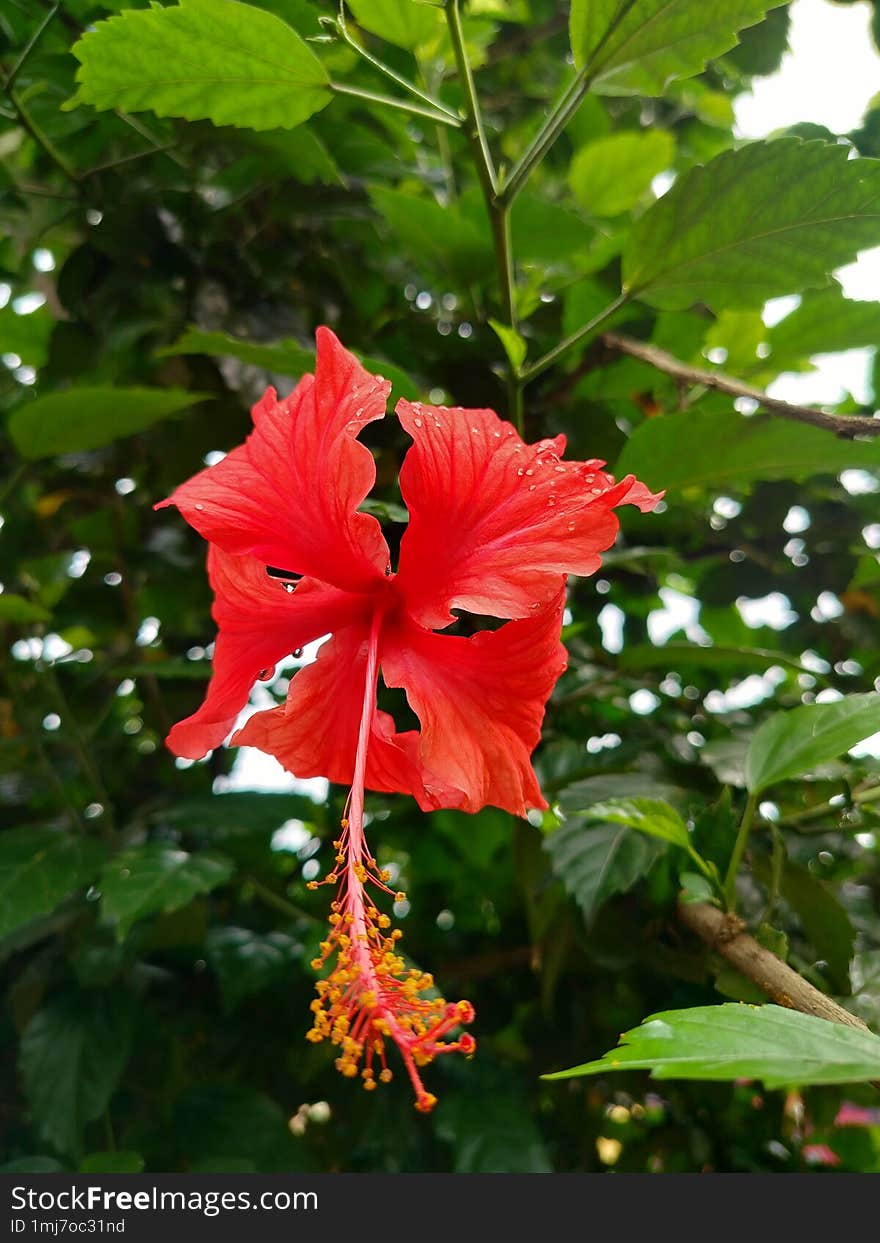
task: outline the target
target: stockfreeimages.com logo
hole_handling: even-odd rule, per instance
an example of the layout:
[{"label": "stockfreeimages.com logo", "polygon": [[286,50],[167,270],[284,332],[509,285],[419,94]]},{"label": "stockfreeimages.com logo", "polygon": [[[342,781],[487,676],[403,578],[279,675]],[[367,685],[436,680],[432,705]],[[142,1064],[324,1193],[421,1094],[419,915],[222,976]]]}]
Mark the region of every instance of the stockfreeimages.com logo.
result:
[{"label": "stockfreeimages.com logo", "polygon": [[80,1188],[70,1186],[57,1192],[18,1186],[12,1188],[12,1211],[124,1213],[159,1211],[197,1212],[207,1217],[215,1217],[224,1212],[254,1210],[271,1211],[318,1211],[318,1198],[315,1192],[267,1191],[254,1195],[246,1191],[168,1191],[153,1187],[137,1191],[109,1190],[96,1185]]}]

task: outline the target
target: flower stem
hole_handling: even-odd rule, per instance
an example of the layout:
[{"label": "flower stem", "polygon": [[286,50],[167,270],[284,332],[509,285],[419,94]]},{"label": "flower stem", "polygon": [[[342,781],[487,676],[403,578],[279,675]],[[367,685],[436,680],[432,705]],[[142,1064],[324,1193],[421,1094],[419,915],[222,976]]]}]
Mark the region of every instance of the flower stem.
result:
[{"label": "flower stem", "polygon": [[433,107],[425,107],[397,97],[386,95],[343,83],[331,82],[329,88],[337,94],[348,96],[424,118],[436,123],[454,128],[460,128],[462,124],[461,120],[448,111],[439,111]]},{"label": "flower stem", "polygon": [[734,845],[724,883],[724,890],[725,900],[728,911],[734,912],[736,904],[736,881],[758,805],[758,794],[752,793],[749,795]]},{"label": "flower stem", "polygon": [[352,48],[363,60],[387,78],[432,109],[447,116],[453,124],[460,125],[462,120],[455,112],[381,61],[360,44],[349,32],[344,11],[344,5],[340,3],[339,14],[334,18],[322,18],[321,21],[334,29],[348,46]]},{"label": "flower stem", "polygon": [[524,385],[542,374],[569,351],[579,344],[616,313],[629,299],[629,292],[623,292],[607,306],[584,325],[566,338],[546,354],[520,372],[520,383]]},{"label": "flower stem", "polygon": [[582,69],[565,90],[528,147],[515,164],[499,189],[498,197],[501,202],[509,205],[525,184],[534,168],[538,165],[577,110],[589,88],[590,80],[586,70]]},{"label": "flower stem", "polygon": [[[491,228],[504,317],[507,325],[516,332],[517,324],[515,275],[509,203],[500,201],[498,194],[498,177],[486,134],[480,105],[466,49],[460,11],[460,0],[448,0],[445,10],[460,83],[465,103],[466,129]],[[522,385],[520,375],[512,363],[508,362],[507,378],[508,392],[508,415],[521,434],[523,430]]]}]

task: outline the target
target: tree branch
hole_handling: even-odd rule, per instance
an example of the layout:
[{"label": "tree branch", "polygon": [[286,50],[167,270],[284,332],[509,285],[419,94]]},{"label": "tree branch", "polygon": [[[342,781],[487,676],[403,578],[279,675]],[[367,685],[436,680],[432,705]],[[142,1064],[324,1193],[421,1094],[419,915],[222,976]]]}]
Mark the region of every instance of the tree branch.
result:
[{"label": "tree branch", "polygon": [[851,439],[861,436],[880,437],[880,419],[864,416],[835,415],[810,407],[793,404],[770,396],[762,390],[717,371],[704,370],[685,363],[658,347],[617,333],[607,332],[600,338],[606,347],[642,361],[677,380],[690,385],[700,385],[734,397],[744,397],[753,401],[768,413],[824,429],[842,438]]},{"label": "tree branch", "polygon": [[817,989],[770,951],[762,946],[746,932],[744,922],[733,914],[727,914],[707,903],[691,902],[679,904],[678,919],[694,932],[713,950],[721,955],[778,1005],[863,1030],[868,1030],[867,1024]]}]

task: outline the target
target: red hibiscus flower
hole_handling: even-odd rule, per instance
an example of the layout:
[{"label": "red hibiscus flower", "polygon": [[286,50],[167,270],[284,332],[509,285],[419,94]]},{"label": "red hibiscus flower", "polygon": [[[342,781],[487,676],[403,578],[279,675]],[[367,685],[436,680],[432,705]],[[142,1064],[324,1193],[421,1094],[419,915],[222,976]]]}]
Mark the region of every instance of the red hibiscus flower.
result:
[{"label": "red hibiscus flower", "polygon": [[[392,893],[368,849],[363,832],[364,789],[411,794],[424,811],[448,806],[474,812],[489,803],[517,814],[546,806],[529,759],[540,735],[546,701],[566,662],[560,636],[566,574],[592,574],[619,530],[613,507],[628,502],[648,511],[660,500],[631,476],[615,483],[598,462],[565,462],[563,436],[529,445],[493,412],[398,402],[396,413],[412,440],[399,480],[410,517],[395,574],[378,520],[358,510],[376,480],[373,457],[357,438],[363,426],[384,416],[390,383],[365,371],[327,328],[318,329],[316,375],[306,375],[284,401],[270,388],[253,410],[254,429],[242,446],[180,486],[168,500],[209,543],[208,564],[218,628],[209,693],[197,712],[171,729],[167,744],[179,757],[200,758],[227,738],[254,685],[294,650],[329,634],[315,661],[295,674],[284,706],[253,715],[231,741],[270,752],[297,777],[323,776],[351,787],[334,869],[323,882],[339,886],[317,968],[335,960],[333,971],[319,982],[312,1039],[330,1038],[341,1050],[336,1066],[349,1077],[360,1073],[367,1088],[390,1077],[384,1050],[388,1037],[399,1047],[422,1111],[436,1103],[422,1085],[418,1070],[440,1052],[474,1050],[473,1037],[442,1038],[474,1017],[469,1002],[450,1005],[434,997],[431,976],[404,967],[389,919],[374,906],[368,887]],[[388,687],[403,688],[422,729],[401,732],[375,702],[379,673]],[[500,628],[466,637],[436,633],[456,621],[452,608],[506,620]]]}]

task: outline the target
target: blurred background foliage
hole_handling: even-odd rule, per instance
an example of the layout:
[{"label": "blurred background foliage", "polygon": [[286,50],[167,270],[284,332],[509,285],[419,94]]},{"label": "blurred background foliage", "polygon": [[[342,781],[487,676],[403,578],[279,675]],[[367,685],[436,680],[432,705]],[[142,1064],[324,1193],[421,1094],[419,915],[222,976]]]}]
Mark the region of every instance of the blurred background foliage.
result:
[{"label": "blurred background foliage", "polygon": [[[570,664],[552,699],[536,763],[549,798],[568,816],[518,822],[501,812],[420,814],[406,797],[369,796],[372,846],[407,891],[406,946],[451,995],[474,1000],[479,1052],[470,1064],[444,1058],[427,1072],[441,1105],[428,1120],[416,1114],[403,1081],[369,1097],[335,1074],[330,1051],[304,1042],[326,897],[305,885],[326,860],[346,791],[298,785],[270,765],[222,748],[198,765],[174,761],[161,742],[169,724],[194,710],[209,674],[212,632],[202,543],[174,513],[151,508],[183,479],[244,438],[250,404],[270,381],[285,393],[310,361],[315,326],[324,323],[395,382],[395,393],[504,410],[503,347],[487,322],[498,306],[491,242],[467,145],[462,134],[343,95],[295,129],[248,130],[61,105],[75,93],[72,45],[89,25],[131,5],[110,0],[7,0],[0,15],[0,55],[8,86],[0,105],[0,402],[10,433],[3,446],[0,624],[6,665],[0,707],[0,948],[3,988],[0,1128],[7,1170],[768,1171],[880,1169],[880,1115],[869,1087],[764,1093],[753,1084],[650,1084],[645,1073],[546,1084],[539,1074],[600,1055],[651,1011],[749,996],[748,988],[675,922],[681,860],[658,843],[583,818],[592,801],[632,793],[663,796],[694,820],[697,845],[723,867],[744,799],[741,761],[749,734],[772,710],[880,686],[877,476],[853,447],[827,436],[801,469],[778,468],[764,456],[733,467],[741,420],[723,395],[691,391],[593,339],[526,389],[527,438],[566,432],[571,457],[618,460],[629,436],[648,421],[697,402],[722,430],[675,444],[678,480],[659,515],[625,514],[623,535],[598,576],[570,586]],[[537,356],[615,297],[622,245],[658,174],[681,173],[732,146],[733,98],[778,65],[786,47],[786,6],[743,34],[739,46],[658,97],[588,96],[513,209],[522,332]],[[876,758],[868,751],[775,789],[752,840],[741,910],[803,974],[872,1022],[880,1018]],[[768,333],[759,308],[626,309],[623,329],[703,367],[715,363],[758,384],[810,365],[810,355],[878,341],[878,304],[849,304],[833,285]],[[551,0],[471,0],[465,30],[493,147],[513,161],[571,73],[566,12]],[[456,108],[461,100],[442,14],[426,6],[358,1],[351,30],[389,64]],[[317,22],[335,10],[302,0],[264,0],[307,39],[335,80],[383,90],[371,68]],[[377,505],[393,544],[403,528],[396,476],[407,441],[392,417],[366,433],[378,465]],[[880,111],[844,139],[863,155],[880,155]],[[772,840],[785,857],[782,891],[766,909]],[[293,661],[254,700],[264,706],[283,698]],[[839,412],[872,412],[848,398]]]}]

